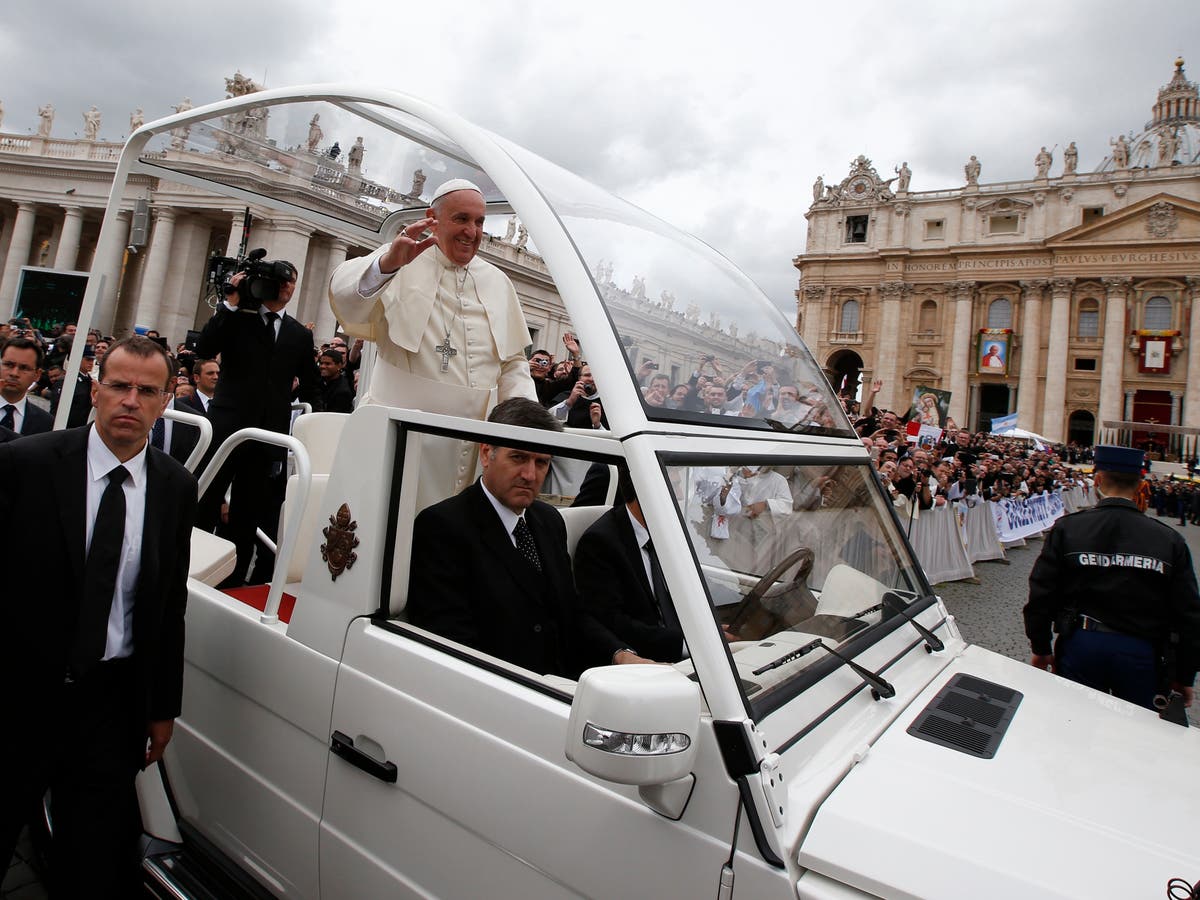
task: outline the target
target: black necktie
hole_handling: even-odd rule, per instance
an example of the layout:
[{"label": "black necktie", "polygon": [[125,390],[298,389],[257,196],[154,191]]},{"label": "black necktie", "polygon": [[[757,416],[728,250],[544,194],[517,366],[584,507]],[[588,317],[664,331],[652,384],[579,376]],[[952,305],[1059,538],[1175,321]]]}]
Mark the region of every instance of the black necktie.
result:
[{"label": "black necktie", "polygon": [[644,548],[649,558],[651,574],[652,590],[658,605],[661,622],[668,627],[679,629],[680,625],[667,589],[665,581],[652,541],[647,539]]},{"label": "black necktie", "polygon": [[72,672],[81,675],[102,658],[106,648],[108,624],[115,588],[123,541],[126,507],[122,484],[129,474],[123,466],[118,466],[108,473],[108,483],[101,498],[85,566],[84,584],[71,663]]},{"label": "black necktie", "polygon": [[280,319],[280,315],[275,312],[268,312],[266,315],[266,321],[272,342],[276,341],[276,322]]},{"label": "black necktie", "polygon": [[0,419],[0,426],[8,429],[12,431],[16,431],[15,422],[15,406],[11,404],[7,404],[3,407],[4,415]]},{"label": "black necktie", "polygon": [[165,442],[165,418],[160,417],[155,423],[152,429],[151,436],[151,445],[158,449],[163,450]]},{"label": "black necktie", "polygon": [[531,563],[538,572],[542,572],[542,565],[536,544],[523,516],[518,522],[513,531],[518,551]]}]

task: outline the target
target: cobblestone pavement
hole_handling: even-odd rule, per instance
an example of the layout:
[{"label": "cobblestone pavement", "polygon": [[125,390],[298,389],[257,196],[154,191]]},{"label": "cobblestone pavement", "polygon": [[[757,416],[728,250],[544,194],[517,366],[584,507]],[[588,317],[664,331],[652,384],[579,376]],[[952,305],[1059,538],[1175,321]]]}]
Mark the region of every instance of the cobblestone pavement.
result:
[{"label": "cobblestone pavement", "polygon": [[[979,583],[957,582],[937,585],[936,590],[956,619],[965,640],[1023,662],[1029,659],[1029,646],[1024,634],[1021,612],[1027,598],[1028,575],[1043,545],[1041,539],[1033,539],[1024,546],[1009,549],[1007,564],[991,562],[977,564],[975,568]],[[46,893],[27,862],[32,850],[24,834],[17,853],[7,871],[0,893],[1,900],[45,900]],[[1167,517],[1161,520],[1186,535],[1194,560],[1200,556],[1200,526],[1180,526]],[[1200,726],[1200,699],[1188,711],[1193,725]]]},{"label": "cobblestone pavement", "polygon": [[[975,571],[980,583],[956,582],[936,585],[935,589],[957,621],[965,640],[1015,659],[1028,662],[1030,650],[1023,628],[1022,609],[1027,599],[1029,573],[1043,545],[1042,539],[1032,539],[1023,547],[1010,548],[1007,552],[1008,564],[989,562],[975,564]],[[1160,521],[1173,527],[1185,536],[1193,555],[1193,565],[1200,554],[1200,526],[1179,526],[1176,520],[1164,517]],[[1200,727],[1200,699],[1189,708],[1189,717],[1193,724]]]}]

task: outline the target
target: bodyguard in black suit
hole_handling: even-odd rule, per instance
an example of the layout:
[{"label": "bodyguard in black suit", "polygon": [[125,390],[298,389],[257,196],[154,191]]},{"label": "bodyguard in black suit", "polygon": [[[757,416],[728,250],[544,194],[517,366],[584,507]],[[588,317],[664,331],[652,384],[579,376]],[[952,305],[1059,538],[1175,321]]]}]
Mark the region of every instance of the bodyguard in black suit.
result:
[{"label": "bodyguard in black suit", "polygon": [[[540,674],[576,676],[585,668],[617,662],[644,662],[596,620],[579,609],[567,552],[565,525],[555,509],[535,499],[548,470],[550,454],[480,444],[483,478],[457,495],[423,510],[415,521],[407,609],[411,623]],[[535,401],[515,397],[496,406],[488,421],[561,431],[561,425]]]},{"label": "bodyguard in black suit", "polygon": [[170,369],[166,354],[154,343],[136,336],[115,344],[105,357],[100,381],[92,389],[97,416],[92,426],[26,437],[0,446],[0,521],[6,522],[6,551],[15,564],[6,571],[0,622],[6,646],[0,657],[0,684],[5,685],[5,737],[0,748],[0,855],[7,864],[23,821],[50,786],[54,824],[53,877],[56,897],[135,897],[139,875],[137,841],[140,831],[133,781],[138,769],[160,759],[181,707],[186,586],[191,528],[196,503],[195,480],[170,457],[147,446],[147,434],[166,400]]},{"label": "bodyguard in black suit", "polygon": [[[312,332],[283,311],[295,290],[296,268],[291,265],[292,279],[281,284],[276,300],[264,301],[259,311],[240,310],[238,293],[229,294],[203,329],[195,351],[200,358],[220,357],[221,371],[207,414],[213,426],[213,453],[228,436],[241,428],[256,427],[284,434],[290,431],[292,397],[311,404],[314,410],[322,410],[318,389],[319,380]],[[232,484],[228,535],[237,547],[237,564],[227,583],[236,586],[244,581],[253,552],[255,530],[261,522],[271,534],[283,497],[284,481],[282,469],[286,451],[253,442],[243,446],[225,466],[201,502],[200,527],[214,528],[226,489]],[[245,273],[239,273],[230,280],[237,287]]]},{"label": "bodyguard in black suit", "polygon": [[[159,418],[155,423],[150,436],[152,446],[165,452],[181,464],[185,464],[198,443],[200,431],[198,427],[184,422],[168,419],[164,416]],[[203,415],[181,398],[175,398],[168,404],[169,408],[192,415]]]},{"label": "bodyguard in black suit", "polygon": [[52,430],[54,420],[48,413],[28,400],[28,392],[41,376],[43,361],[43,351],[40,342],[22,337],[8,339],[0,345],[0,426],[9,430],[20,436],[39,434]]},{"label": "bodyguard in black suit", "polygon": [[683,658],[683,636],[637,501],[627,474],[621,473],[622,496],[630,498],[628,503],[618,503],[589,527],[577,542],[574,558],[575,579],[583,608],[621,639],[622,644],[642,656],[661,662],[676,662]]}]

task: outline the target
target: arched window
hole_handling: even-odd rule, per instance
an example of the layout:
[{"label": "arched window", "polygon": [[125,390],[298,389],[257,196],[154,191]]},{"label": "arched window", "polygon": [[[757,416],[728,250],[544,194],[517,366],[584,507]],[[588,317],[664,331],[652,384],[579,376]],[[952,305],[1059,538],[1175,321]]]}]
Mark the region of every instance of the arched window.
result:
[{"label": "arched window", "polygon": [[843,333],[857,333],[860,329],[860,314],[859,301],[852,299],[848,299],[843,304],[841,308],[840,323],[839,331]]},{"label": "arched window", "polygon": [[987,319],[987,327],[994,329],[1006,329],[1012,327],[1012,309],[1010,301],[1006,298],[1001,297],[992,301],[988,306]]},{"label": "arched window", "polygon": [[937,319],[937,305],[935,301],[931,300],[926,300],[921,303],[919,312],[918,327],[919,332],[925,334],[931,334],[936,331]]},{"label": "arched window", "polygon": [[1099,321],[1100,317],[1099,302],[1092,298],[1087,298],[1080,301],[1078,310],[1077,331],[1077,336],[1083,338],[1097,338],[1099,334]]},{"label": "arched window", "polygon": [[1172,309],[1170,300],[1162,296],[1156,296],[1148,299],[1145,304],[1143,315],[1143,329],[1150,330],[1169,330],[1172,326]]}]

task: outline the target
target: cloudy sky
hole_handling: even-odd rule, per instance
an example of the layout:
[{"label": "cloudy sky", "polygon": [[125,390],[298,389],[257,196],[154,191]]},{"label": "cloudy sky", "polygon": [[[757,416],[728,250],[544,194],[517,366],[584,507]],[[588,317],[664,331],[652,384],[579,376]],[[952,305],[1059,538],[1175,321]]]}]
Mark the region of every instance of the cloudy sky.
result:
[{"label": "cloudy sky", "polygon": [[151,121],[187,95],[197,105],[223,98],[224,79],[237,69],[269,87],[324,81],[359,81],[412,93],[498,132],[700,236],[748,272],[781,308],[793,308],[796,276],[790,260],[804,247],[805,213],[817,174],[836,183],[861,152],[888,178],[903,159],[910,163],[913,191],[958,187],[968,155],[980,157],[985,182],[1028,178],[1040,145],[1055,146],[1055,173],[1066,142],[1077,141],[1081,172],[1100,165],[1113,134],[1141,128],[1178,54],[1189,60],[1189,77],[1200,78],[1200,4],[1193,0],[1006,2],[818,3],[613,0],[604,4],[503,0],[449,4],[329,0],[210,0],[202,4],[142,0],[60,1],[5,0],[0,37],[0,96],[5,108],[3,132],[36,131],[38,106],[49,101],[56,106],[55,137],[82,131],[82,112],[94,103],[104,115],[101,138],[122,139],[131,109],[140,105]]}]

